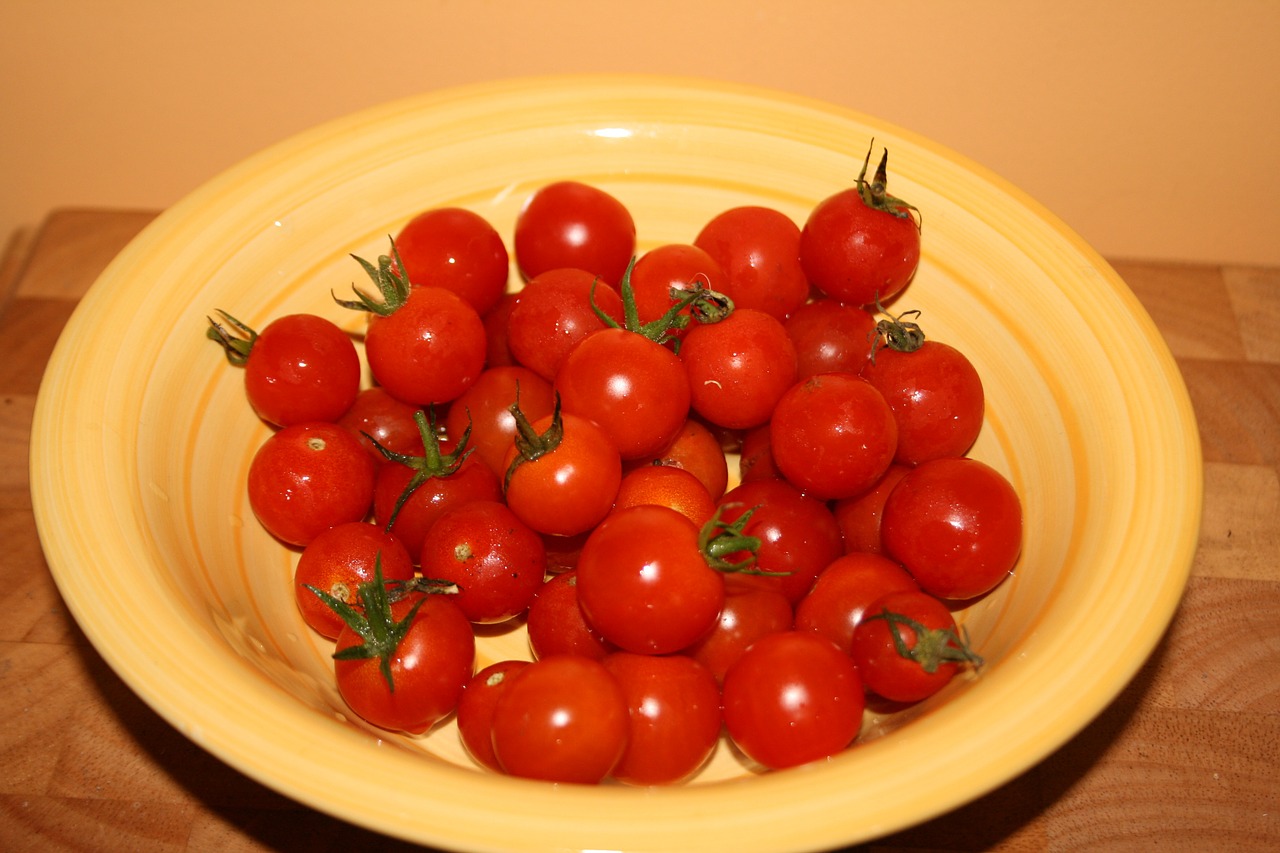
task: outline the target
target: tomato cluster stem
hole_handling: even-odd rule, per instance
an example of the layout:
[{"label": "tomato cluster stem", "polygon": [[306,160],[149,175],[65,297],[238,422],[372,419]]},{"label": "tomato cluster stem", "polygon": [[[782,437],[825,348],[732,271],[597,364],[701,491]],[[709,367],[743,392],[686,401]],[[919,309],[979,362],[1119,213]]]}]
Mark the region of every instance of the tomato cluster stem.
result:
[{"label": "tomato cluster stem", "polygon": [[[984,661],[954,629],[932,629],[905,615],[885,609],[878,613],[865,617],[864,621],[878,619],[886,621],[897,652],[900,656],[915,661],[926,673],[934,673],[943,662],[969,663],[979,668]],[[911,646],[902,635],[901,627],[907,628],[915,635],[915,643]]]},{"label": "tomato cluster stem", "polygon": [[[731,297],[707,287],[697,280],[691,281],[688,288],[671,287],[670,294],[672,304],[662,316],[646,323],[640,320],[631,277],[637,258],[632,258],[618,285],[623,307],[623,322],[619,323],[596,305],[594,295],[599,279],[591,283],[590,304],[597,317],[610,328],[621,328],[641,335],[661,345],[677,339],[678,332],[689,324],[691,317],[701,323],[714,323],[724,319],[735,309]],[[686,308],[691,309],[689,314],[683,313]]]}]

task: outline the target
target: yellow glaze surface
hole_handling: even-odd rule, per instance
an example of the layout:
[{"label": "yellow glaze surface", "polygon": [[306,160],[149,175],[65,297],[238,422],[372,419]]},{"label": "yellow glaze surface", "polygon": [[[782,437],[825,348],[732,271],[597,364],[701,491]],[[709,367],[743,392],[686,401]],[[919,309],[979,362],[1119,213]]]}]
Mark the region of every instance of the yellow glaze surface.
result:
[{"label": "yellow glaze surface", "polygon": [[[62,595],[91,641],[127,684],[183,733],[233,766],[302,802],[358,824],[437,847],[462,850],[693,849],[800,850],[852,843],[911,825],[978,797],[1028,768],[1080,730],[1116,696],[1151,652],[1179,602],[1197,541],[1202,492],[1199,439],[1183,381],[1157,329],[1119,277],[1079,238],[1020,191],[932,142],[856,113],[777,93],[694,80],[635,77],[567,77],[523,80],[443,91],[355,115],[284,142],[224,173],[160,216],[118,256],[84,298],[60,339],[40,390],[32,433],[31,488],[42,544]],[[922,268],[899,305],[920,309],[927,332],[966,351],[985,378],[988,423],[972,454],[1006,472],[1024,497],[1025,550],[1013,578],[962,616],[987,665],[979,677],[956,683],[905,718],[867,719],[867,741],[828,762],[780,773],[753,775],[725,747],[693,785],[662,790],[544,785],[484,774],[471,768],[450,726],[417,740],[378,734],[349,719],[332,685],[325,644],[309,633],[295,612],[288,582],[293,556],[270,540],[252,518],[243,489],[249,458],[266,433],[244,403],[241,380],[203,336],[206,315],[221,307],[258,328],[281,313],[311,310],[358,328],[330,298],[364,276],[348,253],[374,257],[409,216],[427,207],[461,204],[486,215],[507,238],[522,200],[540,184],[569,177],[594,183],[623,199],[636,217],[642,248],[690,240],[711,215],[739,203],[772,205],[802,222],[810,206],[855,179],[871,137],[891,150],[890,190],[924,211]],[[525,652],[523,634],[517,631],[482,639],[481,663]]]}]

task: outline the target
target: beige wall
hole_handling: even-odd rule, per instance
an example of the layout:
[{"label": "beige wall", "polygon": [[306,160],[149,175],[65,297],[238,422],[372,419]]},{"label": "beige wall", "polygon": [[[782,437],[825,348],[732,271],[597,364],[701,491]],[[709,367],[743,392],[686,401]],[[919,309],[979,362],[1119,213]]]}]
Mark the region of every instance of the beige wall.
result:
[{"label": "beige wall", "polygon": [[859,109],[936,139],[1002,174],[1048,206],[1109,257],[1280,264],[1280,0],[1084,0],[1080,2],[757,0],[645,0],[628,4],[582,0],[223,0],[201,3],[148,0],[0,0],[0,239],[56,206],[162,207],[249,153],[317,123],[366,106],[438,87],[527,74],[603,71],[634,71],[697,75],[782,88]]}]

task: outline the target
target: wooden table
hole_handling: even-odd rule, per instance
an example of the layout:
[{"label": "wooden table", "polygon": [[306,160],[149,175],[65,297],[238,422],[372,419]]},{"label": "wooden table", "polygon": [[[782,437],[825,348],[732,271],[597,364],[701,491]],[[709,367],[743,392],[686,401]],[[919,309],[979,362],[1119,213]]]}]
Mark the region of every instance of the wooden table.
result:
[{"label": "wooden table", "polygon": [[[972,805],[864,848],[868,850],[1064,850],[1097,849],[1280,850],[1280,270],[1114,262],[1166,336],[1187,381],[1202,430],[1206,491],[1200,546],[1183,604],[1166,637],[1136,678],[1101,717],[1043,763]],[[111,258],[154,214],[146,211],[58,210],[33,232],[14,234],[0,263],[0,581],[8,594],[0,634],[0,851],[275,850],[393,850],[408,846],[368,833],[289,801],[209,756],[152,712],[107,667],[70,618],[46,569],[33,520],[26,463],[32,414],[43,366],[77,300]]]}]

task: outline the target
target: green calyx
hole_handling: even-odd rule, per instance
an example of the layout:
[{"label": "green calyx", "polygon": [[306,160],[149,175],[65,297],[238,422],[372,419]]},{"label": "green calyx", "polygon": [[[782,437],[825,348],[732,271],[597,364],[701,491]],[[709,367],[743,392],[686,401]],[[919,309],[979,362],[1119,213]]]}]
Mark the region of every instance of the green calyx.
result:
[{"label": "green calyx", "polygon": [[876,352],[883,347],[899,352],[906,353],[916,352],[925,342],[925,334],[918,324],[904,318],[911,317],[919,317],[922,313],[918,310],[910,310],[897,315],[888,314],[877,299],[876,306],[878,311],[885,314],[885,318],[878,321],[875,328],[870,355],[870,359],[874,364]]},{"label": "green calyx", "polygon": [[351,255],[363,268],[378,290],[379,298],[375,299],[366,292],[353,284],[354,300],[343,300],[334,295],[334,300],[343,307],[375,314],[379,316],[389,316],[406,302],[411,292],[411,284],[406,273],[394,240],[390,239],[391,255],[379,255],[376,267],[368,261],[356,255]]},{"label": "green calyx", "polygon": [[563,438],[563,423],[561,411],[561,399],[557,390],[554,395],[554,405],[551,421],[547,429],[542,433],[538,433],[519,406],[519,387],[517,383],[514,401],[508,410],[515,420],[516,432],[514,442],[517,452],[504,476],[503,489],[505,493],[517,468],[526,462],[534,461],[558,448]]},{"label": "green calyx", "polygon": [[[976,668],[982,665],[983,659],[971,649],[966,637],[962,637],[953,629],[930,629],[908,616],[890,611],[886,608],[879,613],[864,617],[864,621],[879,619],[886,621],[897,652],[901,657],[917,662],[926,673],[934,673],[941,664],[949,662],[971,664]],[[909,646],[901,631],[902,626],[908,628],[915,636],[915,643]]]},{"label": "green calyx", "polygon": [[[633,257],[619,283],[619,291],[623,306],[623,323],[619,323],[596,305],[594,296],[598,280],[592,282],[590,298],[591,307],[598,318],[609,328],[621,328],[641,335],[661,345],[676,340],[678,333],[694,320],[700,323],[716,323],[728,317],[735,308],[730,297],[709,288],[700,280],[691,281],[687,288],[672,287],[669,292],[672,304],[662,316],[647,322],[640,321],[631,279],[631,275],[637,259]],[[690,313],[683,313],[687,307]]]},{"label": "green calyx", "polygon": [[[780,577],[790,575],[788,571],[768,571],[755,568],[759,549],[762,544],[761,538],[744,534],[745,526],[759,507],[753,507],[745,511],[732,522],[725,522],[723,517],[726,510],[739,505],[727,504],[718,508],[714,516],[703,525],[699,533],[698,546],[708,566],[721,573]],[[746,554],[738,559],[730,559],[736,554]]]},{"label": "green calyx", "polygon": [[918,231],[922,229],[922,218],[918,208],[897,197],[887,194],[887,166],[888,152],[885,148],[872,181],[868,183],[866,176],[874,143],[874,138],[870,145],[857,181],[856,188],[864,204],[873,209],[885,212],[897,218],[904,219],[911,218],[915,223]]},{"label": "green calyx", "polygon": [[209,317],[210,326],[206,331],[206,337],[221,345],[229,362],[236,366],[243,366],[247,360],[258,335],[256,331],[220,309],[215,312],[222,318],[226,326]]},{"label": "green calyx", "polygon": [[414,471],[411,479],[397,499],[385,529],[390,532],[401,509],[416,490],[432,477],[447,477],[457,472],[475,448],[468,447],[471,430],[470,423],[459,438],[453,452],[446,454],[441,452],[438,425],[435,413],[433,408],[428,420],[428,414],[421,410],[415,412],[414,419],[424,446],[424,454],[420,456],[399,453],[384,446],[366,432],[361,433],[372,442],[385,459],[410,467]]}]

